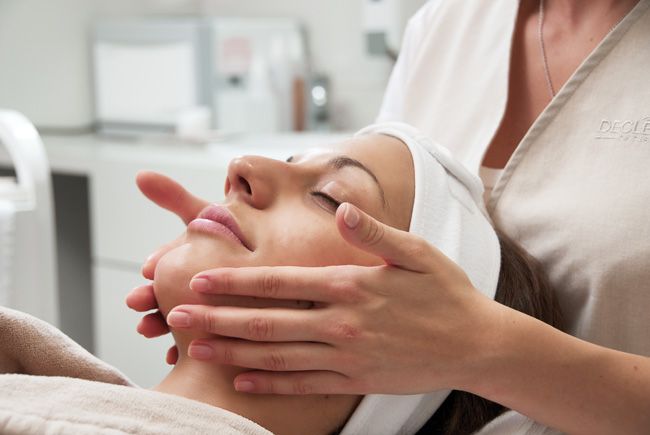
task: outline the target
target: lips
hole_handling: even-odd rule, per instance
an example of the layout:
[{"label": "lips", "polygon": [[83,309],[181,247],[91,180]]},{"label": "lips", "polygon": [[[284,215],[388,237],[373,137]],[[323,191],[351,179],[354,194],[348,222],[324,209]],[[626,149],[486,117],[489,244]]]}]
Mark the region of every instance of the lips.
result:
[{"label": "lips", "polygon": [[216,204],[212,204],[201,211],[197,218],[190,222],[187,228],[215,235],[223,236],[239,243],[251,252],[253,250],[243,234],[239,226],[228,209],[226,207]]}]

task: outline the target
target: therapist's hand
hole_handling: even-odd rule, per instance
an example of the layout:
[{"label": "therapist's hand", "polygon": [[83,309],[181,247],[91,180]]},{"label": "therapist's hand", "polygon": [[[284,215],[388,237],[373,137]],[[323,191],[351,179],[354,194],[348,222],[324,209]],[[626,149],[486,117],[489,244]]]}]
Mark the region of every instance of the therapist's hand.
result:
[{"label": "therapist's hand", "polygon": [[311,299],[316,306],[309,310],[240,308],[185,305],[176,307],[172,312],[189,314],[191,322],[189,327],[215,334],[215,339],[194,341],[189,348],[188,354],[215,363],[247,367],[255,370],[238,375],[234,382],[236,389],[243,392],[285,394],[316,394],[418,393],[446,387],[458,388],[471,381],[466,376],[474,371],[472,357],[488,344],[494,347],[494,337],[488,336],[499,316],[499,305],[475,290],[464,272],[439,251],[414,235],[385,226],[348,203],[337,210],[336,221],[341,235],[351,244],[385,259],[387,265],[378,267],[340,266],[312,268],[296,267],[226,268],[199,273],[191,282],[191,288],[199,292],[281,299]]},{"label": "therapist's hand", "polygon": [[[178,183],[164,175],[148,171],[141,171],[136,178],[136,182],[140,190],[146,197],[159,206],[174,213],[186,224],[195,218],[209,202],[193,195]],[[158,305],[154,295],[152,284],[147,284],[134,289],[127,295],[126,304],[135,311],[144,312],[158,309]],[[137,328],[138,332],[147,337],[155,337],[168,333],[169,329],[163,317],[157,310],[144,316]],[[182,240],[182,236],[177,239],[161,247],[146,260],[142,268],[142,275],[149,280],[153,280],[155,268],[159,259],[172,249],[180,245]],[[171,364],[175,363],[177,359],[177,349],[173,346],[167,354],[167,362]]]}]

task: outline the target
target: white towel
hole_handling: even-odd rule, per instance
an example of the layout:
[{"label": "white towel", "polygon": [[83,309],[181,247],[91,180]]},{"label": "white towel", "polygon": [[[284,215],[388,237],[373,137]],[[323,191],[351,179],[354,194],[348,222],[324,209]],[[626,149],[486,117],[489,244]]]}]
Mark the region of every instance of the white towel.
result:
[{"label": "white towel", "polygon": [[[478,291],[494,299],[500,268],[500,248],[498,239],[485,210],[482,199],[483,187],[479,178],[472,174],[451,156],[450,152],[408,125],[400,123],[374,124],[361,130],[356,135],[383,134],[400,139],[408,146],[413,158],[415,182],[415,196],[409,232],[425,239],[462,267]],[[342,435],[408,435],[416,433],[442,403],[451,391],[444,390],[426,394],[401,396],[395,395],[369,395],[365,396],[342,431]]]},{"label": "white towel", "polygon": [[11,291],[13,279],[13,270],[14,240],[15,226],[15,207],[12,201],[0,198],[0,306],[5,306],[10,305],[11,299]]}]

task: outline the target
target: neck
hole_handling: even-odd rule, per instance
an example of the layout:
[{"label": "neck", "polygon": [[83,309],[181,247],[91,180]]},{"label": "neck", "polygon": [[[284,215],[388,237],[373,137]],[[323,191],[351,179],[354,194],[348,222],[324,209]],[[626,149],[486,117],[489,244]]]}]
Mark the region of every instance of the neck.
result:
[{"label": "neck", "polygon": [[565,25],[569,25],[573,28],[583,25],[590,22],[600,22],[612,27],[624,17],[638,2],[638,0],[544,0],[545,13],[549,20],[554,19],[561,20]]},{"label": "neck", "polygon": [[225,409],[243,416],[257,423],[278,435],[305,434],[329,434],[342,426],[358,403],[359,398],[355,396],[285,396],[253,395],[236,392],[233,387],[233,378],[245,370],[241,369],[197,361],[182,356],[174,368],[154,390],[177,395]]}]

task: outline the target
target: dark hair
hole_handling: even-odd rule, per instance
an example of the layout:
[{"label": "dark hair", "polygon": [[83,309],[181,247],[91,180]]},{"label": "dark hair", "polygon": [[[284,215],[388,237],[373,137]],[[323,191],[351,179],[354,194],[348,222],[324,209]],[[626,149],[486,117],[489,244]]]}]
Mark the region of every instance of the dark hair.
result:
[{"label": "dark hair", "polygon": [[[495,298],[497,302],[534,317],[557,328],[561,328],[562,316],[556,296],[538,262],[517,244],[497,229],[501,250],[501,268]],[[464,391],[453,391],[417,435],[470,435],[507,410],[504,406]]]}]

